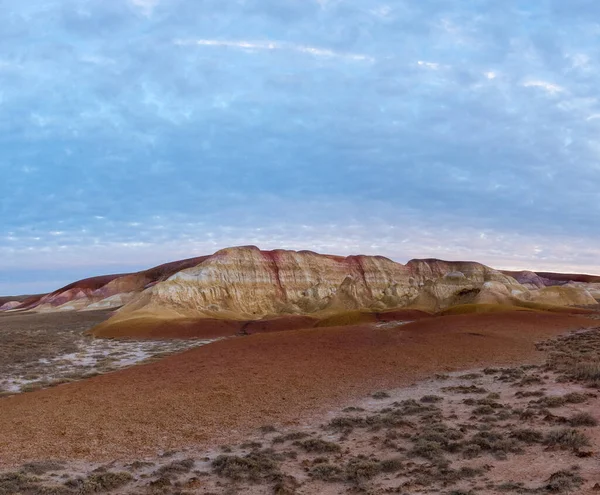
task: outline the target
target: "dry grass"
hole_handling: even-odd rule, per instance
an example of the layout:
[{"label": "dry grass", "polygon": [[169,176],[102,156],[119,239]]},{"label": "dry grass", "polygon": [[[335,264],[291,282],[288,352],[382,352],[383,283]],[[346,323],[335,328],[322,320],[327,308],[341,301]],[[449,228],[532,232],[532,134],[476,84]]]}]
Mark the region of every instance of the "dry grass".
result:
[{"label": "dry grass", "polygon": [[36,368],[31,364],[41,359],[46,359],[78,351],[77,341],[81,339],[83,333],[95,325],[107,319],[110,313],[106,311],[91,311],[89,312],[49,313],[0,314],[0,376],[4,376],[18,365],[24,374]]}]

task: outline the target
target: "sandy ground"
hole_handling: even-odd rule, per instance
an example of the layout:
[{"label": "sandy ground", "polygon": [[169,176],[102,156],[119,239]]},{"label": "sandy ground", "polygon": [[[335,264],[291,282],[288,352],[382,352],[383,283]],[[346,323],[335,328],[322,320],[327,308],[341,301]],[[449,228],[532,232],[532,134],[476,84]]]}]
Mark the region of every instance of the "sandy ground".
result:
[{"label": "sandy ground", "polygon": [[[275,428],[266,424],[234,443],[207,450],[196,447],[165,452],[131,462],[89,463],[80,461],[63,463],[50,461],[23,465],[19,471],[0,473],[0,493],[4,475],[5,485],[35,490],[39,485],[65,491],[65,495],[100,491],[123,494],[162,494],[333,495],[353,493],[380,494],[388,493],[465,495],[574,493],[591,494],[599,492],[600,398],[598,391],[567,379],[545,366],[528,365],[509,368],[483,368],[445,374],[405,387],[374,392],[371,396],[347,402],[310,421],[303,421],[292,427]],[[577,446],[552,444],[548,440],[553,434],[567,430],[587,440],[588,444]],[[595,331],[596,352],[600,351],[600,330]],[[587,422],[571,423],[583,414]]]},{"label": "sandy ground", "polygon": [[375,324],[259,334],[221,341],[152,363],[41,391],[0,399],[0,463],[6,465],[38,459],[78,459],[92,461],[139,458],[162,450],[179,449],[192,445],[208,446],[240,438],[264,423],[285,427],[324,413],[337,405],[368,394],[377,389],[399,387],[441,372],[536,360],[542,356],[535,349],[535,342],[577,328],[593,326],[594,321],[581,317],[535,313],[513,312],[432,318],[396,327],[377,328]]}]

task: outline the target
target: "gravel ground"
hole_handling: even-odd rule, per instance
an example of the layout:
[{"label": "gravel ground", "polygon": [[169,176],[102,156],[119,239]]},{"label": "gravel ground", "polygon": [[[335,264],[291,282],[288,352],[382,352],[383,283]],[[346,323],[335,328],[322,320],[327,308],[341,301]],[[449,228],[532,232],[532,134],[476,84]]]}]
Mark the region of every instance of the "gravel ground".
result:
[{"label": "gravel ground", "polygon": [[7,464],[53,458],[95,461],[134,459],[159,452],[194,445],[210,446],[242,437],[263,423],[281,427],[303,421],[377,389],[399,387],[438,373],[494,365],[518,364],[544,357],[535,348],[535,342],[577,328],[594,326],[595,321],[572,316],[521,312],[482,314],[433,318],[392,328],[377,328],[373,325],[290,331],[233,338],[171,356],[155,362],[40,391],[0,399],[0,463]]}]

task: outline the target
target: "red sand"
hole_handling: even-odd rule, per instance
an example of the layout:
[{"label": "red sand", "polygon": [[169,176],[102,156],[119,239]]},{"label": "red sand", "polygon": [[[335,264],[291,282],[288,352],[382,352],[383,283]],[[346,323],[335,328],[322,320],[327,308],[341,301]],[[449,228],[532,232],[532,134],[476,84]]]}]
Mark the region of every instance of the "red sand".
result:
[{"label": "red sand", "polygon": [[247,321],[242,327],[242,333],[249,334],[285,331],[312,328],[320,321],[316,318],[308,316],[283,316],[274,318],[259,320]]},{"label": "red sand", "polygon": [[534,342],[577,328],[594,326],[594,321],[576,316],[523,312],[463,315],[429,318],[392,329],[368,325],[311,329],[259,334],[222,341],[153,363],[42,391],[0,399],[0,465],[34,459],[71,458],[106,460],[117,458],[137,458],[156,453],[157,449],[179,448],[188,444],[208,445],[234,439],[264,424],[287,424],[321,413],[351,397],[360,397],[379,389],[397,387],[439,372],[521,362],[539,357]]},{"label": "red sand", "polygon": [[248,335],[258,333],[294,330],[313,327],[318,323],[319,319],[309,316],[284,316],[267,319],[246,321],[205,318],[185,318],[165,320],[148,317],[143,317],[113,322],[109,320],[98,325],[89,332],[96,337],[107,338],[162,339],[177,338],[190,339],[197,338],[204,339],[244,334]]},{"label": "red sand", "polygon": [[208,339],[235,335],[240,333],[244,322],[240,321],[205,318],[200,319],[184,318],[167,320],[148,317],[140,317],[113,323],[109,320],[98,325],[90,330],[90,334],[96,337],[107,338],[158,339],[180,338],[185,339]]}]

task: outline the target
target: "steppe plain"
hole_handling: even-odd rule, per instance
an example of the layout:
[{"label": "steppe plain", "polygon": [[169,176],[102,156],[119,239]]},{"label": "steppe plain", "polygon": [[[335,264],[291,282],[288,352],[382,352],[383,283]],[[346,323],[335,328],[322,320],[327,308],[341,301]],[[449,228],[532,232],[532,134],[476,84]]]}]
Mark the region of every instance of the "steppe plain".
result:
[{"label": "steppe plain", "polygon": [[[504,493],[600,493],[600,427],[600,314],[595,306],[529,307],[467,300],[472,294],[459,287],[459,303],[445,308],[361,309],[239,320],[204,314],[196,319],[187,308],[174,319],[157,318],[145,334],[139,327],[151,311],[127,320],[113,308],[70,311],[11,310],[0,313],[0,494],[235,494],[440,493],[458,495]],[[95,338],[99,333],[127,328],[129,322],[132,334]],[[132,309],[140,311],[139,298]]]}]

